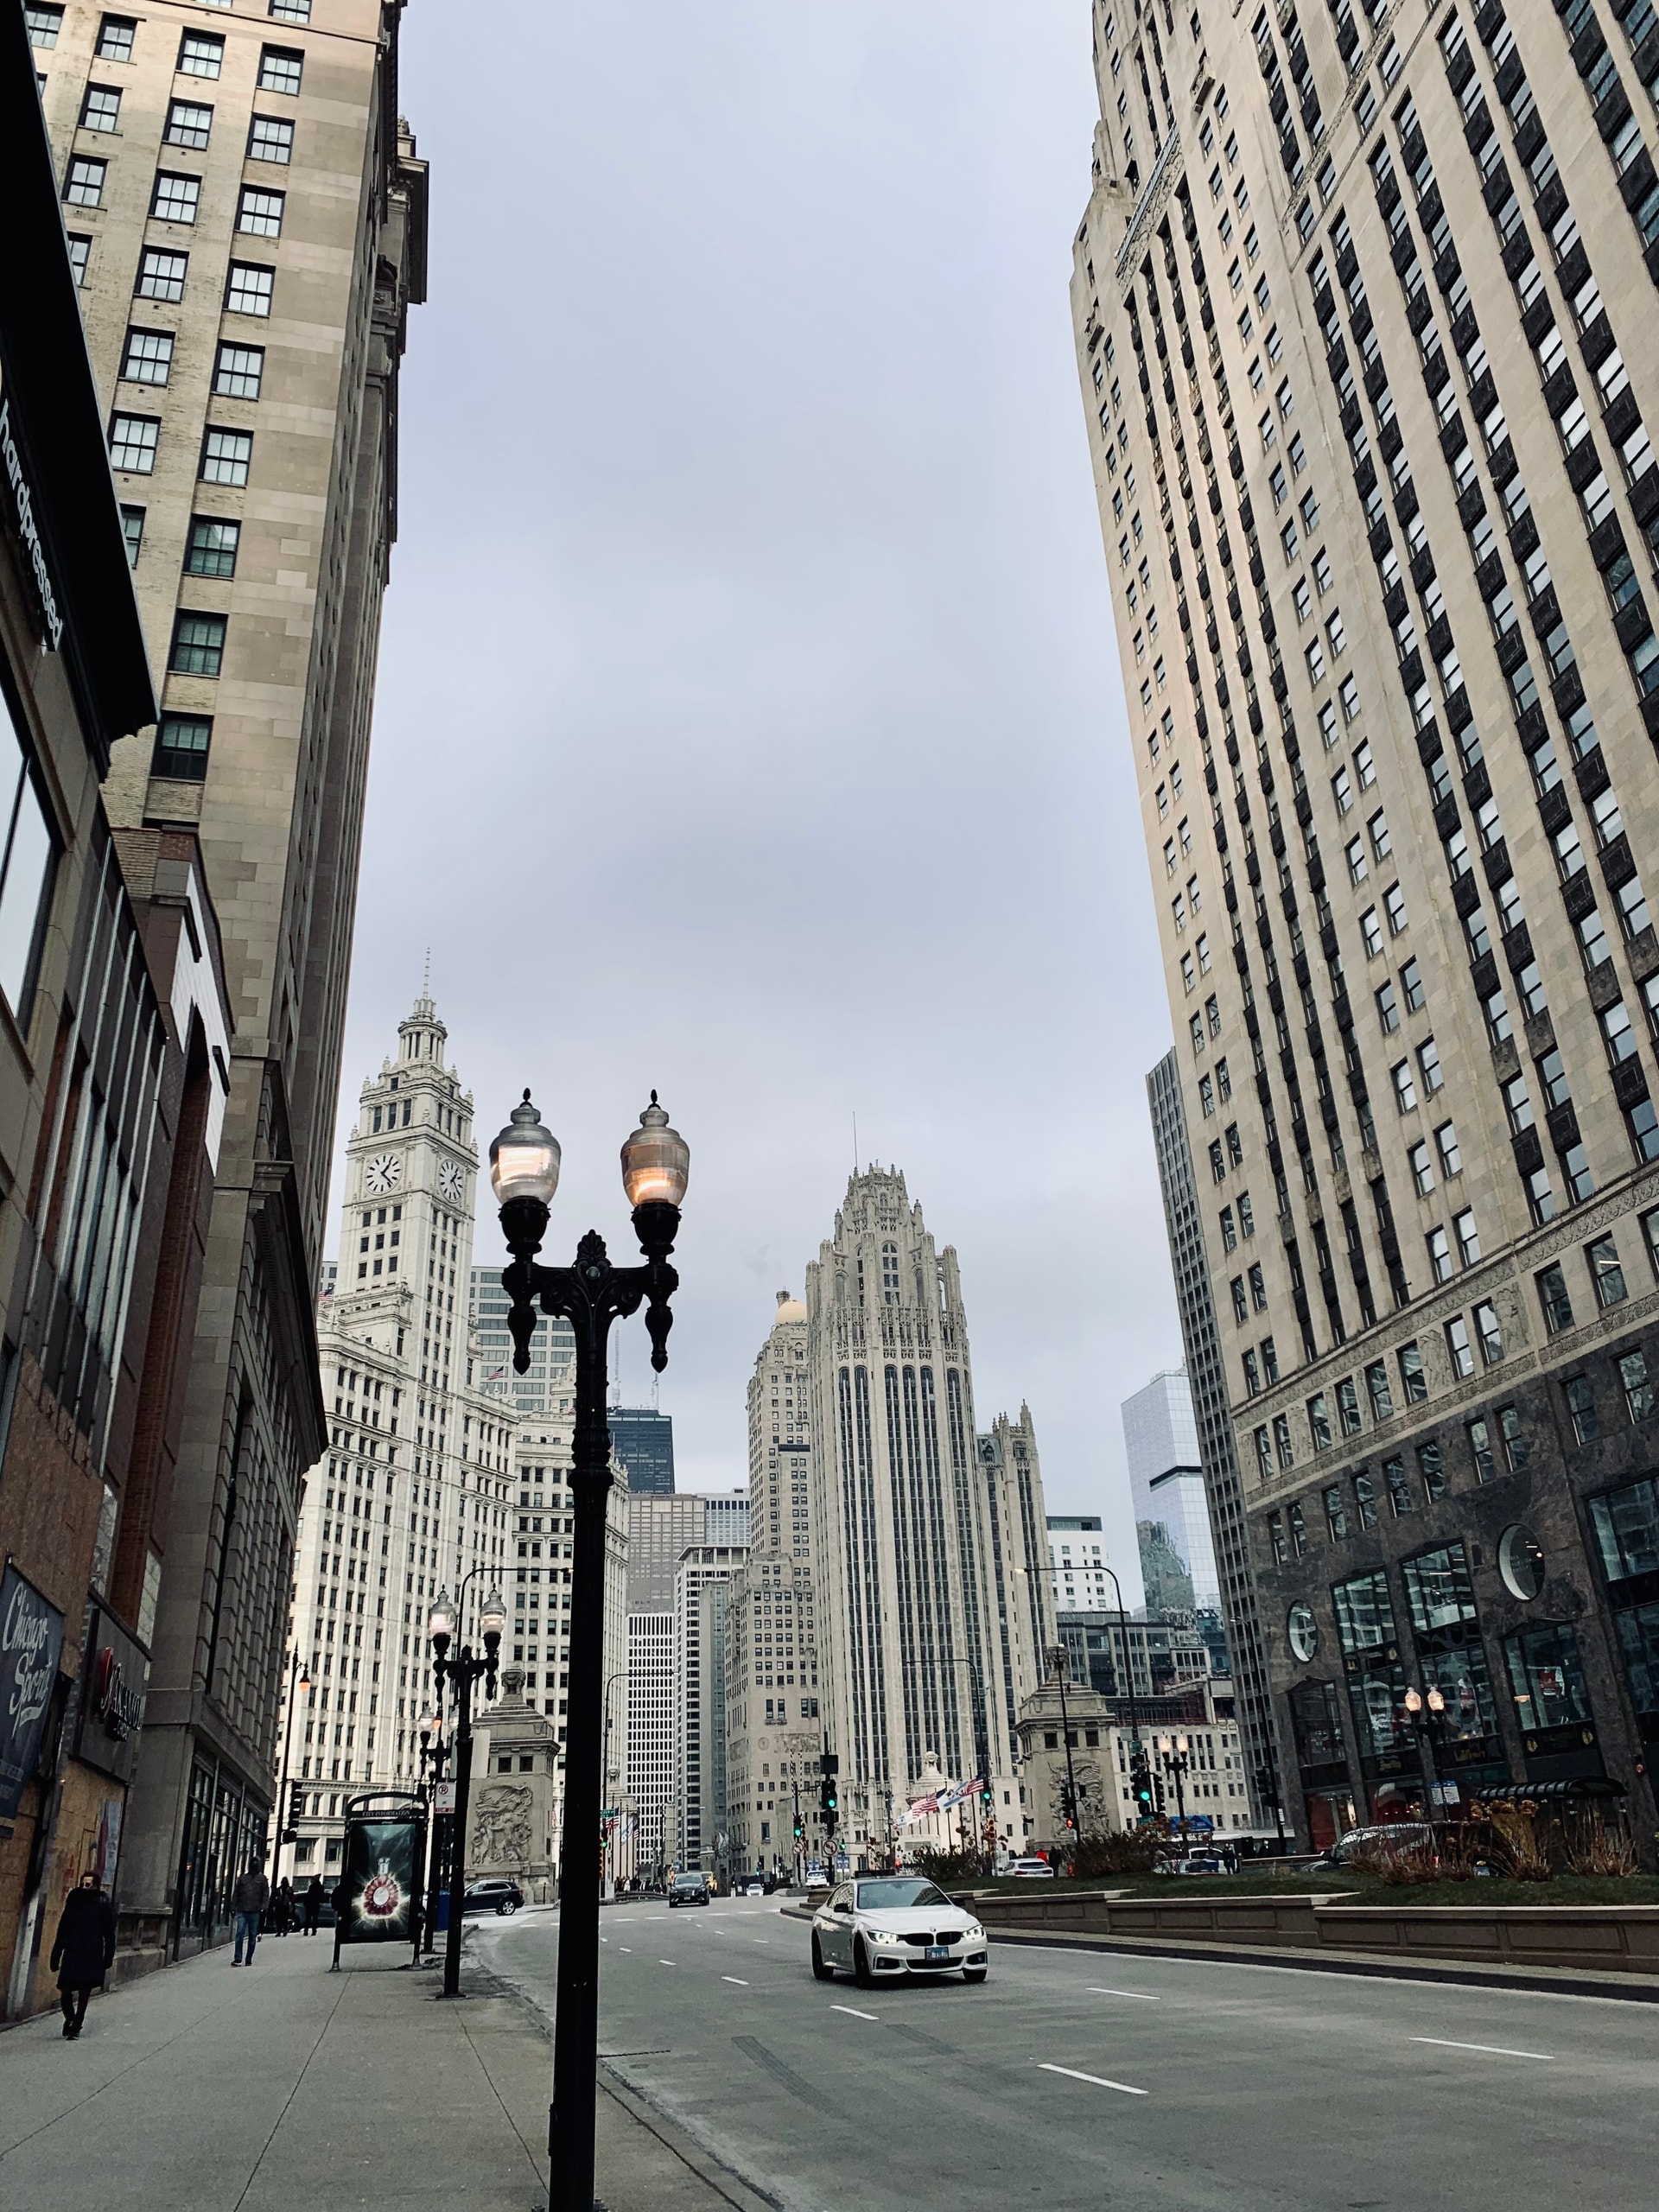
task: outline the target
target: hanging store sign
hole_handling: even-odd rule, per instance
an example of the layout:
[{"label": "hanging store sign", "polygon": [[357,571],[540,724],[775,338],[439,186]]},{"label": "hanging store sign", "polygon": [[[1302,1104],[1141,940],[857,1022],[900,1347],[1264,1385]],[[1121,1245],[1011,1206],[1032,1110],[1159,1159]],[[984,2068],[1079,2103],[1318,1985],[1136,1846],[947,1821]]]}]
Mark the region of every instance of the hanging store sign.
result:
[{"label": "hanging store sign", "polygon": [[50,1708],[62,1644],[65,1617],[10,1564],[0,1580],[0,1819],[16,1815],[24,1786],[35,1773]]},{"label": "hanging store sign", "polygon": [[92,1614],[79,1694],[73,1755],[79,1760],[124,1781],[130,1780],[144,1712],[149,1666],[141,1647],[101,1608]]},{"label": "hanging store sign", "polygon": [[64,626],[34,508],[34,499],[12,423],[10,395],[0,395],[0,467],[10,490],[13,526],[21,543],[25,565],[33,581],[40,607],[46,650],[57,652]]}]

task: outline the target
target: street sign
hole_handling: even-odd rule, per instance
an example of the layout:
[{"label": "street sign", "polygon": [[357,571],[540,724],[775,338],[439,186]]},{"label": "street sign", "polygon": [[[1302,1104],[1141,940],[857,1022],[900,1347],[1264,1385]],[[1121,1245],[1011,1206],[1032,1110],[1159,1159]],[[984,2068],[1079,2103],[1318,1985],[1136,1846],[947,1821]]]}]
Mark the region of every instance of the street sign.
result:
[{"label": "street sign", "polygon": [[435,1814],[453,1815],[456,1808],[456,1783],[450,1779],[436,1783],[432,1807]]}]

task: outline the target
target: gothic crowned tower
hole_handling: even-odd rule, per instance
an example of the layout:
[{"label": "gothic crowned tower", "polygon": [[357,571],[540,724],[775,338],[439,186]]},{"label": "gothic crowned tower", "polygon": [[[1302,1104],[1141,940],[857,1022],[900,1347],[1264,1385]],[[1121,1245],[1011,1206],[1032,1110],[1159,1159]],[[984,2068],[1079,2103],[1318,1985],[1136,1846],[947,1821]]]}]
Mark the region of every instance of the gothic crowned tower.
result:
[{"label": "gothic crowned tower", "polygon": [[462,1597],[462,1634],[493,1582],[505,1586],[515,1415],[478,1387],[467,1325],[477,1166],[470,1098],[443,1058],[447,1033],[424,989],[398,1030],[398,1051],[364,1087],[347,1149],[339,1252],[319,1300],[318,1335],[324,1395],[331,1411],[329,1451],[308,1476],[299,1536],[290,1643],[309,1680],[288,1729],[289,1774],[303,1802],[292,1870],[297,1878],[330,1872],[343,1797],[353,1789],[412,1783],[417,1777],[418,1716],[428,1694],[425,1613],[441,1585]]}]

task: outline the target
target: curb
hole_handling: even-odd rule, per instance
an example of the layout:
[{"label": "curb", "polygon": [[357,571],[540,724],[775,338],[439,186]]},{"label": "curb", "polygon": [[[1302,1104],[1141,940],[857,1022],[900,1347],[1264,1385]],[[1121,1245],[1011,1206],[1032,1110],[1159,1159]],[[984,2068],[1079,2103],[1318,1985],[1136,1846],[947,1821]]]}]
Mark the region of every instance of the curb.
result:
[{"label": "curb", "polygon": [[1104,1936],[1053,1929],[1039,1931],[1013,1930],[986,1922],[987,1932],[995,1942],[1033,1948],[1070,1949],[1128,1955],[1159,1956],[1356,1976],[1602,1998],[1633,2003],[1659,2004],[1659,1977],[1588,1975],[1571,1970],[1486,1968],[1461,1962],[1262,1945],[1238,1946]]}]

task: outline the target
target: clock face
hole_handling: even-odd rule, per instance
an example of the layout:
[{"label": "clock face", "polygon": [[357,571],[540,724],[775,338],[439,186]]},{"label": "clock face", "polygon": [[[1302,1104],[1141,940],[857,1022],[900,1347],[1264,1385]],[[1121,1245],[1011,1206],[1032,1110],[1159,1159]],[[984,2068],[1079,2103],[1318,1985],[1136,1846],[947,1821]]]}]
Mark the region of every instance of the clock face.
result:
[{"label": "clock face", "polygon": [[446,1159],[440,1163],[437,1172],[437,1188],[440,1195],[448,1202],[458,1203],[461,1196],[463,1183],[462,1169],[455,1160]]},{"label": "clock face", "polygon": [[397,1185],[401,1179],[401,1160],[398,1154],[383,1153],[367,1160],[365,1173],[365,1186],[367,1192],[377,1195],[389,1192]]}]

